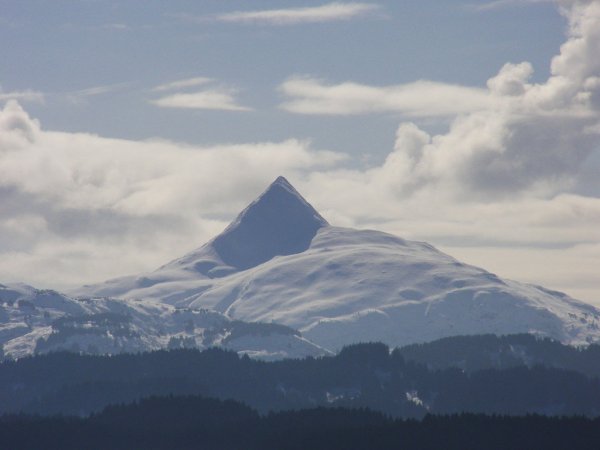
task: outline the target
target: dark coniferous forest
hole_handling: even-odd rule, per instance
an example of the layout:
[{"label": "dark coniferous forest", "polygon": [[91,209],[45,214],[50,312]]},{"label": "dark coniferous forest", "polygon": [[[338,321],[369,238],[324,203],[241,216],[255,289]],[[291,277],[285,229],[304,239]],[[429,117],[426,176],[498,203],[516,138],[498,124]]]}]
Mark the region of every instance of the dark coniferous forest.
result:
[{"label": "dark coniferous forest", "polygon": [[600,362],[598,345],[580,349],[527,335],[499,337],[485,336],[458,337],[391,350],[380,342],[346,346],[337,356],[263,362],[216,348],[203,351],[187,349],[109,356],[95,356],[70,353],[54,353],[0,363],[0,448],[415,448],[599,448],[600,431]]},{"label": "dark coniferous forest", "polygon": [[197,350],[177,350],[110,356],[94,356],[69,353],[56,353],[0,363],[0,413],[61,414],[81,416],[101,411],[107,405],[130,402],[153,395],[198,395],[240,401],[261,413],[324,406],[332,407],[369,408],[395,417],[421,418],[428,414],[480,413],[521,415],[531,413],[551,415],[584,415],[593,418],[600,410],[600,391],[598,346],[580,350],[547,340],[539,340],[529,336],[511,336],[500,338],[483,336],[451,339],[390,351],[388,347],[378,343],[354,345],[344,348],[337,356],[273,362],[262,362],[221,349]]},{"label": "dark coniferous forest", "polygon": [[596,450],[600,441],[600,419],[589,419],[581,417],[557,418],[538,416],[513,417],[466,414],[446,416],[427,415],[421,421],[392,419],[384,414],[363,409],[316,408],[267,414],[263,416],[239,402],[187,396],[175,397],[149,398],[130,405],[113,406],[88,418],[4,416],[0,421],[0,443],[3,448],[18,449],[153,449],[274,449],[283,450],[328,449],[438,449],[455,450],[484,449],[488,450],[583,449]]}]

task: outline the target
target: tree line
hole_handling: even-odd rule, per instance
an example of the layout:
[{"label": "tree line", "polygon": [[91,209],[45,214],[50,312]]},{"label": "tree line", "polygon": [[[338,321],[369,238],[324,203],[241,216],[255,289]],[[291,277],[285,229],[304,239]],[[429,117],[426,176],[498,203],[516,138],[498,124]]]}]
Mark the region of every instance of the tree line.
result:
[{"label": "tree line", "polygon": [[[108,405],[131,402],[151,396],[196,395],[240,401],[262,414],[281,411],[321,407],[367,408],[398,418],[421,418],[428,414],[474,413],[520,415],[533,413],[549,415],[576,415],[597,416],[600,411],[600,380],[581,372],[536,364],[511,364],[499,367],[482,364],[476,371],[455,367],[442,359],[456,343],[452,342],[446,354],[437,347],[420,347],[429,357],[419,359],[401,349],[391,350],[381,343],[359,344],[346,347],[337,356],[272,362],[257,361],[233,352],[214,348],[203,351],[188,349],[108,356],[95,356],[70,353],[56,353],[3,362],[0,366],[0,413],[61,414],[84,416],[100,411]],[[488,359],[499,360],[489,352],[488,337],[481,337],[481,351]],[[527,338],[520,337],[522,345],[514,354],[527,355]],[[532,350],[537,344],[554,348],[557,344],[533,338]],[[585,357],[595,357],[594,352],[572,349],[566,352],[577,352]]]},{"label": "tree line", "polygon": [[200,449],[205,450],[228,449],[329,450],[342,449],[347,450],[373,448],[382,449],[409,449],[414,450],[438,448],[449,450],[485,449],[489,450],[584,449],[596,450],[600,441],[600,420],[581,417],[560,418],[531,415],[516,417],[477,414],[427,415],[421,420],[392,418],[384,414],[366,409],[327,408],[321,407],[261,415],[242,403],[195,396],[168,396],[164,397],[152,397],[127,405],[111,406],[87,418],[26,416],[5,416],[0,418],[0,447],[14,450],[27,449],[129,449],[142,448],[148,450],[176,449],[183,450]]}]

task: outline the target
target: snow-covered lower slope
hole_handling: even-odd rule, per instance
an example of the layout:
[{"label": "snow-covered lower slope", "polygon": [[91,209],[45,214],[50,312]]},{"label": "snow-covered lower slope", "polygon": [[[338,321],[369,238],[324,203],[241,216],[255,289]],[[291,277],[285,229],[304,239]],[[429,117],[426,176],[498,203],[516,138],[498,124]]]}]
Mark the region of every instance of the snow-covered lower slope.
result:
[{"label": "snow-covered lower slope", "polygon": [[218,312],[199,309],[182,308],[151,301],[128,301],[106,298],[74,299],[54,291],[38,290],[26,285],[0,285],[0,347],[5,357],[18,358],[29,355],[61,350],[98,354],[111,354],[183,347],[202,348],[212,346],[219,346],[264,359],[275,359],[321,355],[329,353],[303,338],[295,329],[273,324],[251,323],[232,320]]},{"label": "snow-covered lower slope", "polygon": [[331,227],[283,178],[279,178],[220,235],[197,250],[148,274],[118,279],[76,290],[77,295],[115,296],[131,299],[148,299],[176,306],[214,310],[232,319],[279,323],[298,329],[310,340],[333,351],[346,344],[363,341],[382,341],[392,346],[428,341],[446,336],[487,333],[504,334],[528,332],[550,337],[565,343],[578,345],[600,340],[600,310],[562,294],[539,287],[503,280],[485,270],[464,264],[424,243],[407,241],[382,232]]}]

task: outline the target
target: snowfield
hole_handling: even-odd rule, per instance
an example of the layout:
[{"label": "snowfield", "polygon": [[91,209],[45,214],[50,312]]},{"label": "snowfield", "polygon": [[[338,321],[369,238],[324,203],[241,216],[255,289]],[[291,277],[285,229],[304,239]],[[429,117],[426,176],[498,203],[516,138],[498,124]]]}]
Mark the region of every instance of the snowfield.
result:
[{"label": "snowfield", "polygon": [[23,284],[13,285],[0,285],[0,340],[4,356],[16,359],[30,355],[62,350],[96,354],[112,354],[187,347],[202,348],[218,346],[265,359],[280,359],[284,358],[325,355],[329,352],[307,341],[295,330],[280,325],[249,323],[232,320],[220,313],[200,309],[180,308],[151,301],[128,301],[106,298],[74,299],[54,291],[38,290]]}]

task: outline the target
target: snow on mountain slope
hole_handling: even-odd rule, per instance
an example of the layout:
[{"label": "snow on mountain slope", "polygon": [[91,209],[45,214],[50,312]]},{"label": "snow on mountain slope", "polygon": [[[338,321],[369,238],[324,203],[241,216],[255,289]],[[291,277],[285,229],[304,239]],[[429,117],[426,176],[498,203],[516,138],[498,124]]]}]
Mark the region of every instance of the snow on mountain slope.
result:
[{"label": "snow on mountain slope", "polygon": [[150,301],[127,301],[105,298],[74,299],[54,291],[38,290],[26,285],[0,285],[0,345],[4,356],[18,358],[33,354],[61,350],[74,351],[95,354],[109,354],[146,351],[166,348],[219,346],[264,359],[278,359],[290,357],[316,356],[329,353],[304,339],[296,330],[279,325],[235,321],[215,311],[181,308]]},{"label": "snow on mountain slope", "polygon": [[162,299],[168,298],[170,304],[186,294],[185,290],[179,290],[179,282],[221,278],[261,264],[279,255],[286,255],[299,253],[307,249],[319,229],[328,225],[327,221],[293,188],[285,178],[279,176],[264,193],[239,214],[237,218],[219,235],[201,247],[161,267],[152,273],[135,276],[128,276],[114,279],[98,285],[86,286],[72,291],[73,295],[82,296],[104,296],[119,297],[138,290],[143,291],[156,285],[161,294],[151,296]]},{"label": "snow on mountain slope", "polygon": [[408,241],[382,232],[331,227],[281,176],[220,235],[197,250],[148,274],[113,280],[76,291],[77,295],[106,295],[134,299],[148,299],[182,307],[205,308],[220,312],[233,319],[278,323],[299,329],[308,339],[333,351],[346,344],[362,341],[382,341],[393,346],[426,341],[453,335],[488,333],[504,334],[528,332],[550,337],[571,344],[583,344],[600,340],[600,310],[562,294],[539,287],[503,280],[485,270],[464,264],[424,243]]}]

